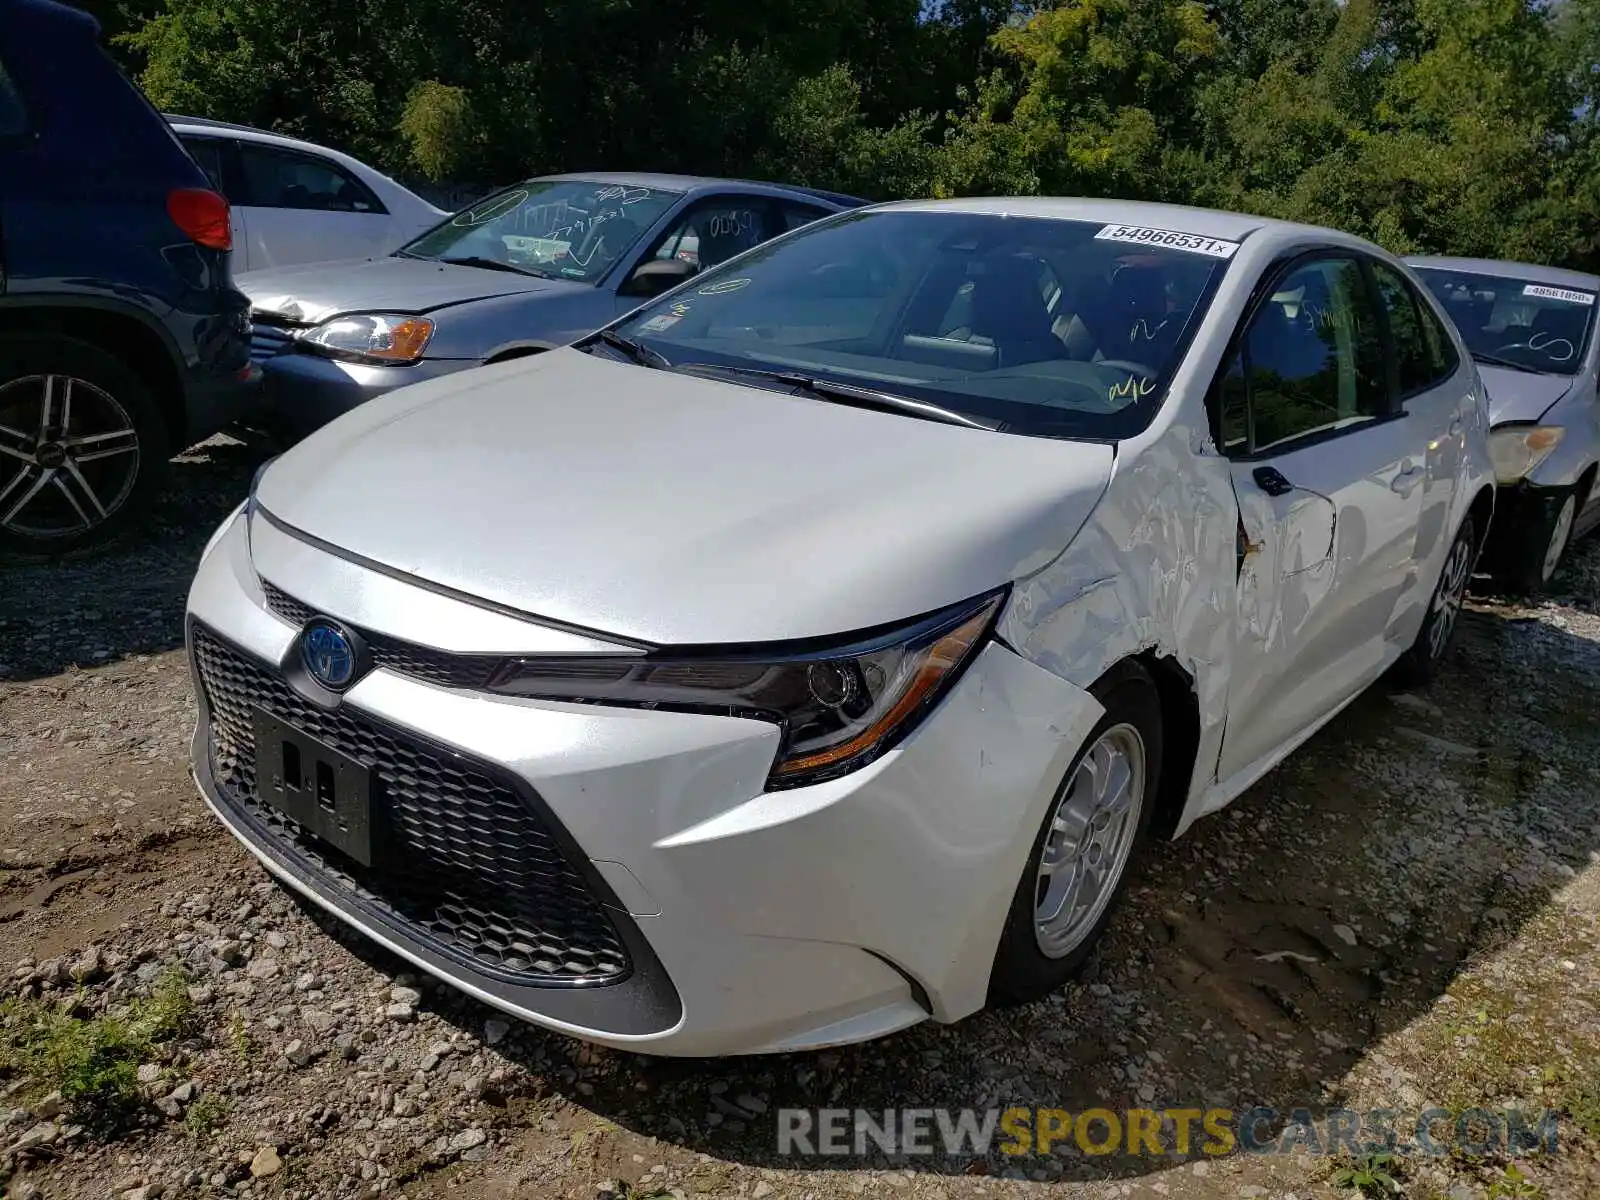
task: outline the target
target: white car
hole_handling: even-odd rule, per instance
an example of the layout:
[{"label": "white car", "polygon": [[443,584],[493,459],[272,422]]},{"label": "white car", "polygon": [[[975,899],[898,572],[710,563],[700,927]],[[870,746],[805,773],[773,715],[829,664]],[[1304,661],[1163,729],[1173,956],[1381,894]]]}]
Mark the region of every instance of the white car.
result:
[{"label": "white car", "polygon": [[326,147],[242,125],[168,114],[167,119],[187,149],[231,204],[234,273],[337,259],[363,258],[388,254],[450,215],[359,160]]},{"label": "white car", "polygon": [[979,199],[859,208],[796,230],[715,267],[574,346],[393,391],[336,420],[270,464],[206,550],[188,601],[187,634],[200,704],[193,766],[218,817],[282,880],[412,963],[508,1013],[573,1036],[650,1053],[696,1055],[795,1050],[853,1041],[1044,994],[1072,976],[1106,925],[1137,847],[1226,805],[1391,667],[1426,678],[1443,656],[1495,500],[1484,395],[1467,350],[1410,271],[1375,245],[1327,230],[1209,211],[1101,200]]}]

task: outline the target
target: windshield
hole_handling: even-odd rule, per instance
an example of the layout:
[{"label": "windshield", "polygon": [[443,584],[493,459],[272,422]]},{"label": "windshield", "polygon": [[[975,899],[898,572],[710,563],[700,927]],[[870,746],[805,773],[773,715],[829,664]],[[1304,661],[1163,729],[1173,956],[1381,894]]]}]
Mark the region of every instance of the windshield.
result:
[{"label": "windshield", "polygon": [[1121,438],[1145,427],[1236,244],[1185,234],[1102,223],[953,212],[893,210],[848,213],[771,242],[637,312],[615,331],[662,356],[673,365],[754,368],[856,385],[908,397],[1010,432],[1072,438]]},{"label": "windshield", "polygon": [[1572,375],[1579,371],[1594,323],[1596,307],[1596,292],[1517,278],[1418,266],[1416,272],[1445,307],[1473,355],[1494,365],[1520,366],[1535,371]]},{"label": "windshield", "polygon": [[550,277],[595,282],[679,199],[679,193],[651,188],[566,180],[533,180],[513,186],[478,202],[401,248],[400,255],[440,260],[481,260],[477,265],[495,265]]}]

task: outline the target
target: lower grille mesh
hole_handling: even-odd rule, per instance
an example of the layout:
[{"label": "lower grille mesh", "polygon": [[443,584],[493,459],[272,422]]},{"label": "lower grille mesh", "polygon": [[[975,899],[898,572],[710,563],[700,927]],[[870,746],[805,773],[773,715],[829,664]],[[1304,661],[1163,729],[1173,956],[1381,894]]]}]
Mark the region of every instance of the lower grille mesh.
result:
[{"label": "lower grille mesh", "polygon": [[[245,657],[198,625],[192,631],[193,652],[210,709],[209,737],[215,779],[226,801],[247,817],[281,852],[323,879],[339,885],[438,950],[476,969],[525,984],[588,984],[618,981],[630,971],[629,956],[610,918],[546,826],[517,793],[463,759],[439,754],[344,709],[328,712],[307,703],[273,671]],[[379,781],[373,814],[376,867],[364,868],[322,844],[258,798],[252,710],[258,707],[366,765]]]}]

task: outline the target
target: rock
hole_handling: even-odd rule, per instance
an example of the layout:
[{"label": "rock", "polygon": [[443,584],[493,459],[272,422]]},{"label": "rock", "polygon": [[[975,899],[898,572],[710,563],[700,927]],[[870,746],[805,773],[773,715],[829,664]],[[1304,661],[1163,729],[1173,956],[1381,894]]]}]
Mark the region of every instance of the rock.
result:
[{"label": "rock", "polygon": [[1349,926],[1341,924],[1337,924],[1332,927],[1333,933],[1348,945],[1353,947],[1357,945],[1357,936]]},{"label": "rock", "polygon": [[263,1146],[253,1157],[250,1161],[249,1169],[252,1178],[268,1178],[279,1173],[283,1165],[277,1150],[274,1146]]},{"label": "rock", "polygon": [[9,1153],[18,1153],[53,1144],[61,1137],[61,1129],[55,1123],[43,1120],[29,1129],[11,1147]]},{"label": "rock", "polygon": [[305,972],[298,975],[294,981],[292,989],[296,992],[303,992],[311,990],[317,983],[317,977],[312,972]]},{"label": "rock", "polygon": [[334,1040],[334,1047],[343,1061],[355,1061],[360,1055],[360,1050],[354,1034],[342,1034]]},{"label": "rock", "polygon": [[192,1003],[201,1004],[208,1002],[214,994],[214,988],[209,984],[189,985],[187,989],[188,997]]},{"label": "rock", "polygon": [[44,1200],[44,1194],[37,1184],[29,1180],[17,1185],[14,1195],[16,1200]]},{"label": "rock", "polygon": [[386,1019],[393,1022],[404,1023],[412,1021],[415,1016],[415,1010],[411,1004],[400,1002],[396,1002],[386,1006],[383,1011]]},{"label": "rock", "polygon": [[213,956],[230,967],[237,967],[243,960],[243,953],[240,943],[234,940],[225,938],[217,938],[210,942],[208,948]]},{"label": "rock", "polygon": [[268,932],[265,936],[265,940],[269,946],[275,949],[283,949],[287,947],[288,941],[287,937],[280,932],[274,930]]},{"label": "rock", "polygon": [[313,1031],[320,1034],[325,1034],[329,1032],[336,1026],[338,1019],[335,1015],[324,1010],[313,1008],[303,1008],[301,1012],[301,1018],[305,1025]]},{"label": "rock", "polygon": [[765,1113],[768,1108],[767,1103],[759,1098],[748,1093],[742,1093],[736,1098],[735,1102],[740,1108],[757,1115]]},{"label": "rock", "polygon": [[756,1182],[751,1194],[754,1200],[762,1200],[771,1195],[774,1190],[770,1184],[763,1180]]},{"label": "rock", "polygon": [[69,971],[71,978],[80,984],[89,982],[97,978],[103,970],[103,961],[100,949],[96,946],[91,945],[76,959],[71,964]]},{"label": "rock", "polygon": [[440,1059],[438,1055],[430,1052],[424,1055],[419,1062],[419,1070],[425,1073],[433,1071],[438,1066]]},{"label": "rock", "polygon": [[449,1138],[448,1148],[455,1153],[459,1153],[473,1149],[484,1144],[487,1140],[487,1134],[480,1128],[473,1127],[462,1131]]},{"label": "rock", "polygon": [[60,1091],[52,1091],[34,1104],[31,1109],[31,1115],[40,1120],[52,1120],[61,1115],[65,1107],[64,1097]]},{"label": "rock", "polygon": [[121,1193],[122,1200],[156,1200],[164,1194],[164,1186],[158,1182],[128,1189]]},{"label": "rock", "polygon": [[397,1117],[408,1117],[416,1115],[419,1110],[415,1101],[409,1097],[402,1095],[395,1098],[392,1108],[393,1114]]},{"label": "rock", "polygon": [[159,1064],[153,1063],[143,1063],[138,1066],[136,1075],[138,1083],[147,1085],[157,1082],[161,1075],[161,1068]]},{"label": "rock", "polygon": [[277,976],[281,968],[276,958],[260,958],[251,962],[246,973],[251,979],[260,980],[269,980]]},{"label": "rock", "polygon": [[291,1064],[298,1068],[303,1068],[309,1065],[318,1055],[318,1051],[309,1046],[300,1039],[294,1039],[285,1047],[284,1054]]},{"label": "rock", "polygon": [[480,1146],[463,1151],[460,1156],[463,1161],[470,1162],[482,1162],[487,1160],[491,1153],[489,1146]]},{"label": "rock", "polygon": [[625,1184],[618,1180],[606,1180],[599,1184],[596,1190],[595,1200],[621,1200],[626,1195],[628,1190]]},{"label": "rock", "polygon": [[186,1105],[192,1101],[198,1093],[199,1087],[192,1079],[180,1084],[170,1092],[168,1098],[179,1104]]},{"label": "rock", "polygon": [[489,1018],[484,1023],[484,1042],[491,1047],[498,1044],[506,1037],[510,1027],[507,1021],[497,1018]]},{"label": "rock", "polygon": [[421,994],[417,989],[407,986],[395,986],[390,989],[389,998],[392,1003],[414,1006],[421,1002]]}]

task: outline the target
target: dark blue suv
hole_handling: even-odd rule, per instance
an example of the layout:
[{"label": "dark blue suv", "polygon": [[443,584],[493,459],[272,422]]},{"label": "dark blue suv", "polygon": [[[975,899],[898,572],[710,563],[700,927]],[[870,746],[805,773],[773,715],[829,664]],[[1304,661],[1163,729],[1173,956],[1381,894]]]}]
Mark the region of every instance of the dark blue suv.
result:
[{"label": "dark blue suv", "polygon": [[48,0],[0,0],[0,559],[53,557],[101,546],[136,520],[161,484],[169,456],[238,416],[250,393],[248,302],[231,281],[229,209],[153,107],[102,50],[94,20]]}]

